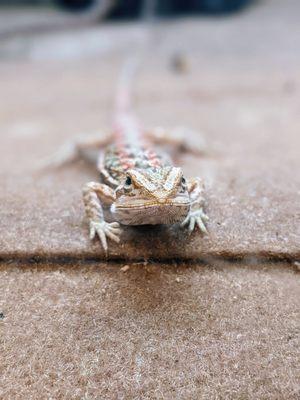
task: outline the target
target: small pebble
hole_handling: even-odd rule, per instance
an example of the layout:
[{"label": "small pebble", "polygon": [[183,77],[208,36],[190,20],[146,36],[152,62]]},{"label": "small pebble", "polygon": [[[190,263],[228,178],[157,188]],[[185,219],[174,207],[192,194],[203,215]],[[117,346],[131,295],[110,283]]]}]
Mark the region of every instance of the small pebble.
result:
[{"label": "small pebble", "polygon": [[121,270],[123,272],[127,272],[129,269],[130,268],[129,265],[126,265],[122,267]]},{"label": "small pebble", "polygon": [[295,260],[294,264],[297,270],[300,271],[300,262],[296,261]]},{"label": "small pebble", "polygon": [[179,282],[177,283],[181,282],[180,278],[178,276],[175,280],[177,281],[175,282]]},{"label": "small pebble", "polygon": [[170,63],[171,69],[178,73],[185,73],[187,72],[189,68],[189,64],[188,59],[186,55],[182,53],[175,53],[171,58]]}]

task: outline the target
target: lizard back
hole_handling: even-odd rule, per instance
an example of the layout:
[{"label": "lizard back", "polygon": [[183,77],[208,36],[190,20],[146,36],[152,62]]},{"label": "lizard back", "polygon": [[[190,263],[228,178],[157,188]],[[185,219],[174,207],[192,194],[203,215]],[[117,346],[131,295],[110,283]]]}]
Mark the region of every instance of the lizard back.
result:
[{"label": "lizard back", "polygon": [[108,147],[101,156],[99,160],[98,166],[102,179],[111,186],[114,187],[118,186],[129,169],[133,169],[146,170],[150,169],[154,170],[161,167],[169,165],[170,163],[166,156],[158,153],[146,146],[133,145],[129,143],[121,146],[115,144]]}]

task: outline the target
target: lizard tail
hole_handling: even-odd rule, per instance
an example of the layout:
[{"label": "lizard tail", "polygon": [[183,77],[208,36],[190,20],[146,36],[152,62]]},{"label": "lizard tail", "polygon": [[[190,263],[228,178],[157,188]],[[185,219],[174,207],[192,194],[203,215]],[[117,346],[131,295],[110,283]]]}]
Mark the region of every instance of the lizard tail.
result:
[{"label": "lizard tail", "polygon": [[132,84],[136,74],[140,61],[138,57],[132,56],[125,61],[120,76],[118,86],[115,110],[114,131],[115,141],[122,146],[125,143],[135,144],[141,142],[141,131],[140,126],[136,117],[132,110],[132,105],[131,101],[132,97]]},{"label": "lizard tail", "polygon": [[136,75],[137,71],[139,67],[140,61],[137,57],[133,56],[126,59],[122,68],[118,84],[117,92],[116,105],[116,113],[126,113],[131,112],[132,108],[131,100],[132,98],[132,93],[133,81]]},{"label": "lizard tail", "polygon": [[[136,117],[132,109],[132,93],[133,81],[136,75],[138,69],[144,56],[145,42],[142,49],[138,50],[129,56],[125,61],[122,68],[119,80],[117,94],[115,110],[115,123],[114,128],[116,141],[122,144],[125,142],[135,145],[144,141],[142,130]],[[152,35],[155,18],[154,18],[158,0],[143,0],[142,5],[143,3],[142,13],[148,35],[148,43]]]}]

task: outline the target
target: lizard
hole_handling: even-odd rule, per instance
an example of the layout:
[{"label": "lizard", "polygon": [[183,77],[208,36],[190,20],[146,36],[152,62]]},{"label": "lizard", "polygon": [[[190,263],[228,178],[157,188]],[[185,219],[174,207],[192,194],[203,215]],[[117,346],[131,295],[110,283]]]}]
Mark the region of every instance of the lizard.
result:
[{"label": "lizard", "polygon": [[[118,92],[112,133],[107,136],[93,135],[79,139],[68,148],[63,150],[63,156],[58,156],[58,160],[73,159],[75,155],[84,154],[87,149],[96,148],[98,152],[97,161],[97,167],[101,180],[88,182],[83,186],[82,194],[85,211],[89,226],[90,239],[99,238],[106,255],[108,254],[108,239],[119,243],[123,225],[144,225],[173,224],[178,223],[190,233],[197,227],[202,234],[207,234],[206,223],[209,219],[203,209],[204,205],[204,181],[198,177],[186,179],[181,168],[174,165],[167,155],[154,149],[158,145],[167,145],[194,152],[197,147],[193,141],[193,135],[187,138],[187,134],[171,134],[161,128],[146,130],[142,128],[136,116],[132,110],[129,91],[129,83],[132,78],[132,68],[125,67]],[[113,222],[106,222],[104,214],[104,207],[109,207]]]}]

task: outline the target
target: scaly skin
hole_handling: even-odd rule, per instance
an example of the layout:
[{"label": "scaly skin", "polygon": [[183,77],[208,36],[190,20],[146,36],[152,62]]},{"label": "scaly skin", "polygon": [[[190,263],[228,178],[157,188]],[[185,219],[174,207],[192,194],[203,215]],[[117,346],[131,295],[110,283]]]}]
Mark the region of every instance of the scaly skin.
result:
[{"label": "scaly skin", "polygon": [[[166,224],[180,223],[182,227],[186,227],[190,233],[197,227],[203,233],[207,233],[205,225],[208,219],[203,210],[204,201],[203,194],[203,184],[200,178],[186,180],[180,168],[173,166],[167,155],[159,154],[152,150],[151,145],[167,145],[179,150],[189,151],[198,154],[203,152],[203,140],[195,141],[199,137],[188,130],[174,131],[169,134],[162,128],[157,128],[149,132],[142,131],[129,106],[129,84],[134,74],[130,62],[124,69],[118,94],[115,125],[112,134],[108,136],[93,135],[81,138],[74,142],[69,144],[54,156],[46,161],[46,165],[59,166],[80,156],[87,156],[87,150],[92,148],[100,150],[97,164],[102,182],[90,182],[83,186],[83,199],[89,226],[91,239],[98,235],[106,255],[108,251],[107,238],[119,243],[121,232],[121,225]],[[109,223],[104,220],[103,206],[109,206],[115,222]]]},{"label": "scaly skin", "polygon": [[[203,184],[200,178],[185,180],[181,168],[173,166],[166,156],[154,152],[148,144],[151,140],[156,144],[165,144],[172,145],[179,149],[184,149],[196,152],[203,150],[194,144],[186,145],[183,135],[174,138],[161,129],[156,129],[151,133],[143,134],[134,117],[127,110],[118,114],[114,131],[110,141],[112,144],[104,147],[100,152],[98,166],[102,182],[89,182],[83,188],[83,199],[86,213],[89,223],[91,240],[97,235],[100,239],[104,252],[108,252],[107,238],[119,243],[121,232],[121,225],[170,224],[179,223],[191,233],[197,226],[202,233],[207,233],[205,224],[208,219],[203,210]],[[110,211],[115,221],[111,223],[104,221],[103,206],[110,206]],[[96,140],[94,144],[100,146],[100,141]]]}]

